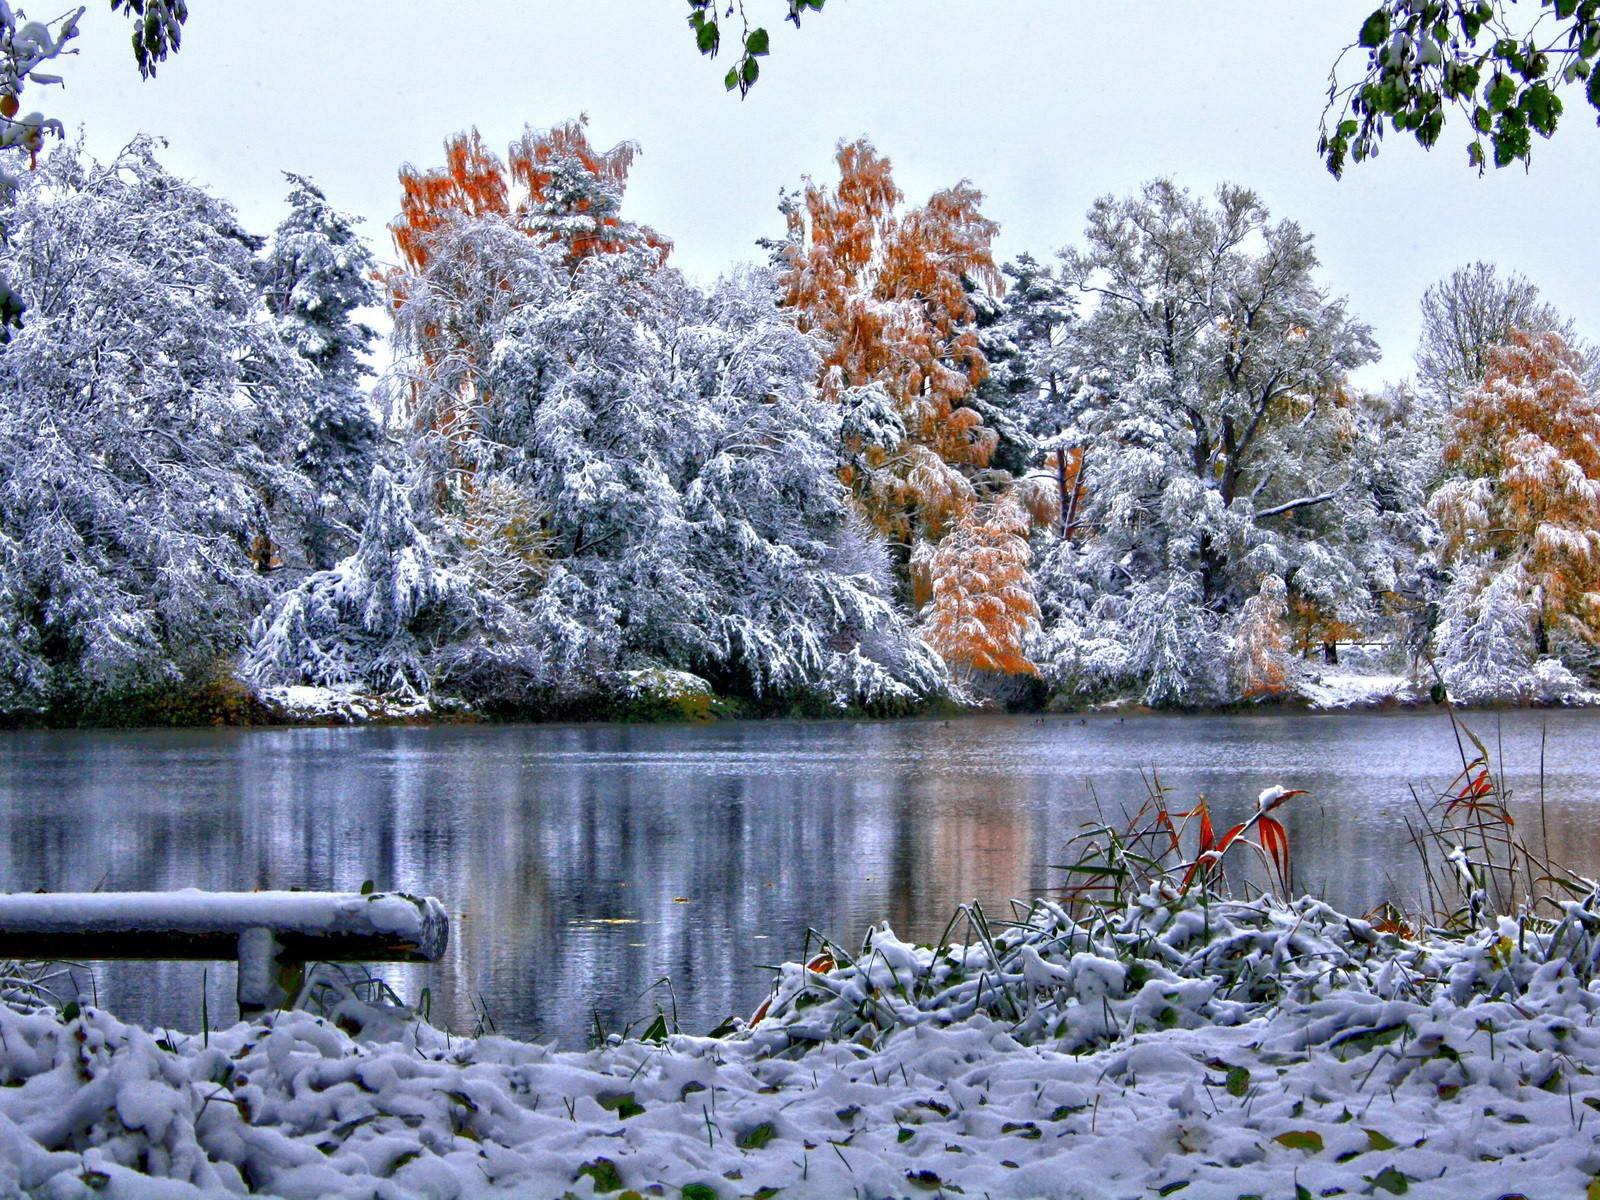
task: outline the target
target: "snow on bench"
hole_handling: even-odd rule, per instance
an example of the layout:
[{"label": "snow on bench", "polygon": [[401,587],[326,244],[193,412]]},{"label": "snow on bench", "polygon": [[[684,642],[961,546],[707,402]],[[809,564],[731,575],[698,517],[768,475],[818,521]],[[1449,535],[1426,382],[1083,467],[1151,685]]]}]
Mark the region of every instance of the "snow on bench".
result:
[{"label": "snow on bench", "polygon": [[99,960],[238,960],[238,995],[241,1016],[285,1006],[297,995],[307,962],[435,962],[443,955],[448,939],[448,917],[438,899],[397,893],[250,892],[221,893],[187,889],[167,892],[0,894],[0,959],[84,961]]}]

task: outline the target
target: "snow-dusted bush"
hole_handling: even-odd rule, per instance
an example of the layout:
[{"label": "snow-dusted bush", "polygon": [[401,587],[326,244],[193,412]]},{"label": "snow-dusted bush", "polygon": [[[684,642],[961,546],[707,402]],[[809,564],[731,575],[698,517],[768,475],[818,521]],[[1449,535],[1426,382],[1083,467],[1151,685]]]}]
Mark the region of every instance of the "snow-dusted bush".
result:
[{"label": "snow-dusted bush", "polygon": [[256,241],[242,231],[228,205],[168,173],[156,160],[156,143],[138,139],[110,163],[99,164],[75,147],[62,147],[26,178],[0,217],[9,233],[0,273],[29,298],[24,325],[0,357],[0,710],[38,709],[172,684],[233,653],[267,592],[269,572],[302,562],[299,530],[312,491],[294,456],[306,428],[310,371],[281,340],[257,288]]},{"label": "snow-dusted bush", "polygon": [[367,502],[368,518],[355,552],[331,569],[313,575],[280,597],[257,622],[254,644],[244,662],[243,674],[259,684],[303,685],[406,698],[424,697],[432,690],[432,654],[443,643],[465,635],[477,616],[477,603],[465,578],[441,566],[414,522],[405,495],[384,467],[374,468]]},{"label": "snow-dusted bush", "polygon": [[1496,570],[1488,561],[1461,564],[1445,596],[1443,618],[1436,633],[1438,669],[1451,698],[1465,704],[1508,702],[1558,702],[1581,697],[1584,687],[1558,657],[1534,655],[1534,605],[1528,598],[1530,587],[1519,564]]}]

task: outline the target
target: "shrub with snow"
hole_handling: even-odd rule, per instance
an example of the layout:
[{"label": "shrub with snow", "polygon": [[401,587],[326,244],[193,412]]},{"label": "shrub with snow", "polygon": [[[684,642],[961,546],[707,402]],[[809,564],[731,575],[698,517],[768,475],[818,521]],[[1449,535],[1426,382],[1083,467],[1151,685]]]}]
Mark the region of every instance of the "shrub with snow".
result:
[{"label": "shrub with snow", "polygon": [[383,467],[373,469],[367,522],[356,550],[332,569],[314,574],[297,587],[281,595],[257,623],[254,642],[242,668],[246,677],[261,684],[304,685],[412,699],[429,695],[432,685],[432,654],[443,643],[466,634],[478,615],[478,606],[466,579],[438,564],[427,541],[414,522],[404,493]]}]

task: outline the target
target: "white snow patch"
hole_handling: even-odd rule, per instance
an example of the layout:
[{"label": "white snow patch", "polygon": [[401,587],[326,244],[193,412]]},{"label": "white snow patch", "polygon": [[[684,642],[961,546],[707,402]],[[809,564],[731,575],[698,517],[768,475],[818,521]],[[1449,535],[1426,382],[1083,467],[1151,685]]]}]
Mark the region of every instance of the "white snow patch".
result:
[{"label": "white snow patch", "polygon": [[1409,701],[1419,698],[1405,675],[1389,674],[1350,674],[1322,673],[1308,676],[1297,683],[1298,690],[1312,707],[1320,709],[1336,709],[1374,706],[1390,701]]},{"label": "white snow patch", "polygon": [[307,685],[270,685],[257,688],[257,694],[262,702],[289,720],[324,721],[357,724],[374,721],[424,718],[435,714],[434,705],[426,698],[404,700]]}]

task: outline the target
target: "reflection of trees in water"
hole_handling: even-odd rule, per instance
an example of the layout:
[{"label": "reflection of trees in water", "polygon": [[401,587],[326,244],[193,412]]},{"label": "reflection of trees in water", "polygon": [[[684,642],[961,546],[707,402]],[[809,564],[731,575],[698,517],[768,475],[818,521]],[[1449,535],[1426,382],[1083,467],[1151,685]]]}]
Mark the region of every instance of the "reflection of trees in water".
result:
[{"label": "reflection of trees in water", "polygon": [[[353,888],[363,880],[441,895],[457,919],[448,960],[437,967],[385,970],[407,993],[431,985],[437,1017],[470,1031],[480,993],[501,1030],[583,1043],[594,1005],[609,1027],[650,1012],[665,992],[635,999],[662,976],[673,980],[684,1028],[703,1031],[731,1012],[749,1013],[768,984],[755,964],[799,956],[808,926],[855,946],[868,925],[887,918],[906,936],[931,940],[961,901],[979,898],[991,912],[1062,882],[1051,870],[1084,821],[1118,820],[1147,794],[1138,769],[1158,766],[1179,810],[1206,794],[1220,826],[1246,817],[1260,788],[1279,782],[1311,791],[1284,810],[1301,886],[1360,912],[1421,882],[1405,832],[1406,780],[1437,788],[1452,774],[1453,743],[1440,744],[1436,722],[1399,718],[1195,718],[1039,723],[1023,718],[949,722],[765,724],[711,726],[217,731],[132,734],[15,734],[0,746],[0,885],[13,889],[310,887]],[[1600,718],[1552,713],[1547,765],[1552,854],[1600,874],[1600,828],[1588,765],[1600,740]],[[143,1019],[198,1025],[200,967],[140,964],[101,971],[114,1004]],[[1536,831],[1538,714],[1509,714],[1506,744],[1524,835]],[[209,970],[213,1013],[232,1017],[231,967]]]}]

